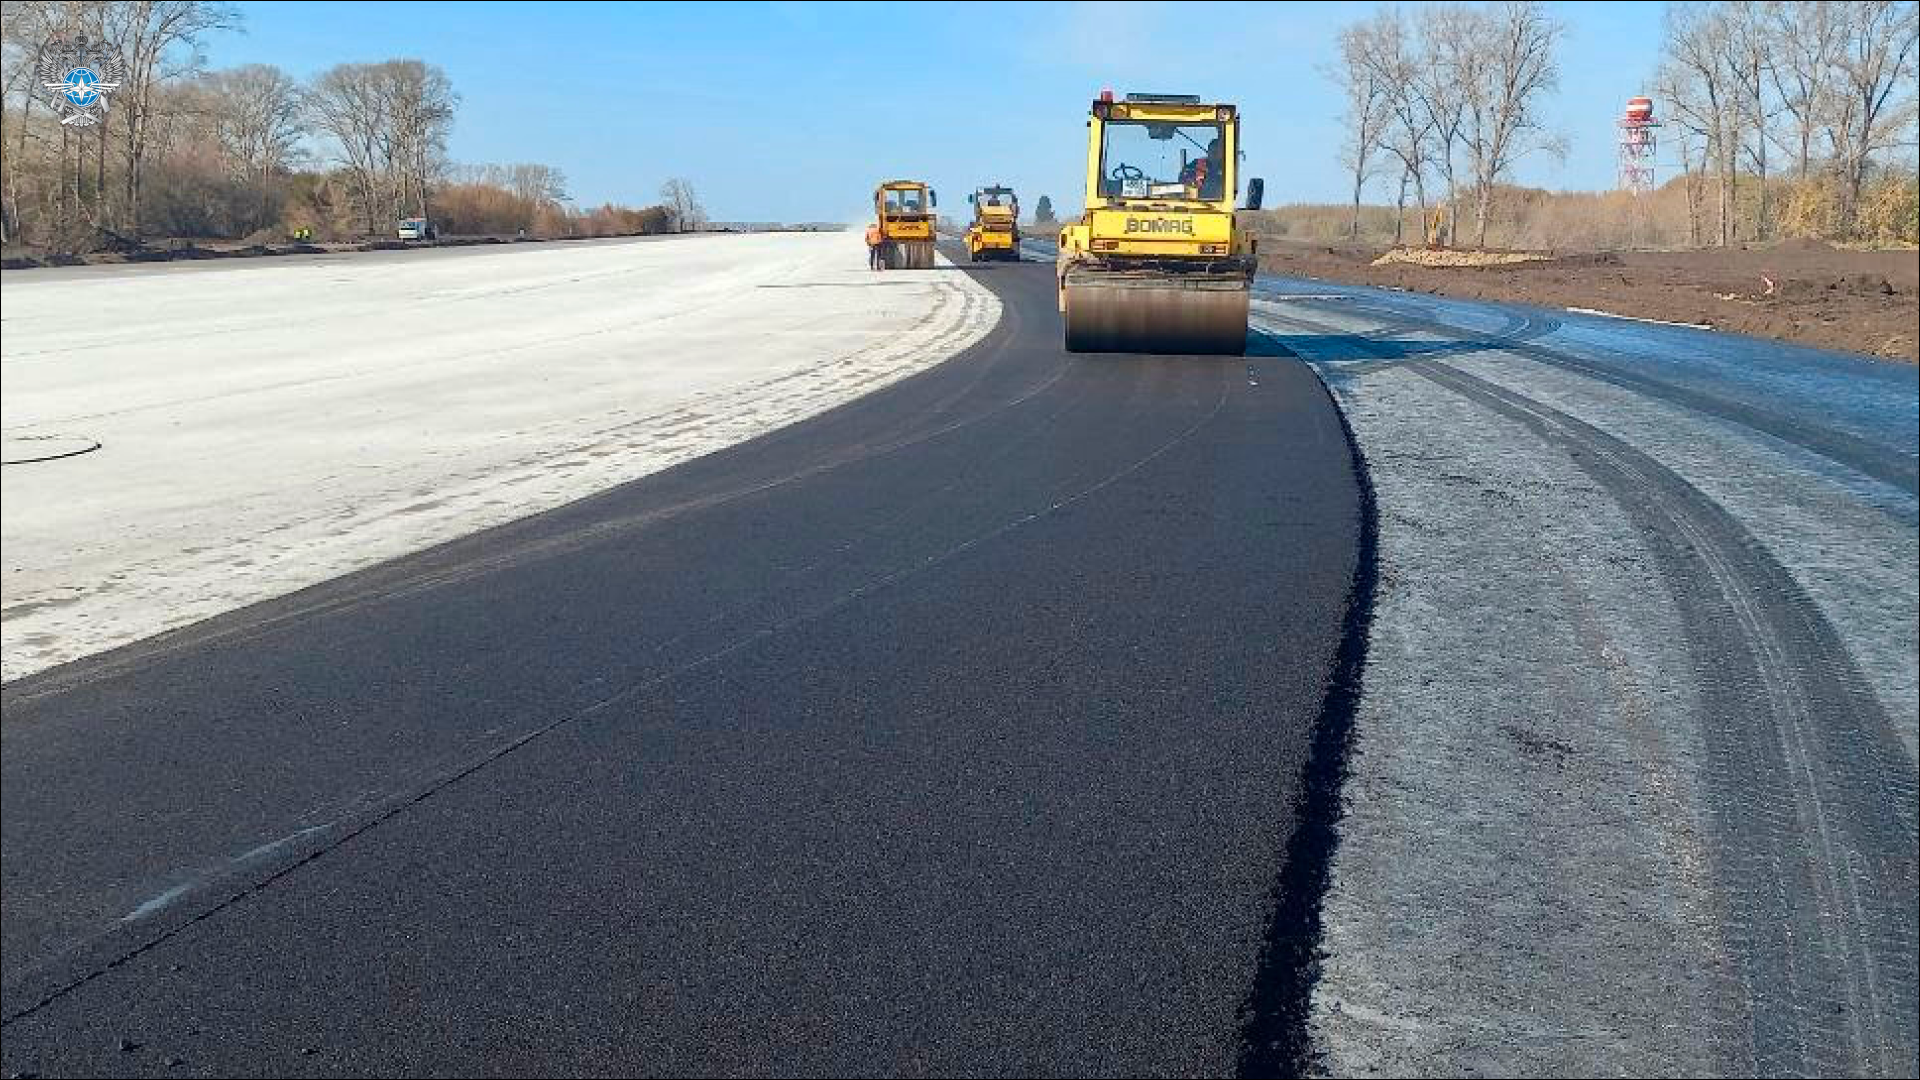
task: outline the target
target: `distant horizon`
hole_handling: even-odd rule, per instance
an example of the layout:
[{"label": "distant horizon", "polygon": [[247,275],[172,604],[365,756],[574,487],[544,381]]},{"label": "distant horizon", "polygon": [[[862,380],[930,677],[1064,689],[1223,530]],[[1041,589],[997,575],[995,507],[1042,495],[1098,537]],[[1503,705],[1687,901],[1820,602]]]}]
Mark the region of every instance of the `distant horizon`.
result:
[{"label": "distant horizon", "polygon": [[[1339,28],[1372,14],[1384,4],[1070,4],[1055,9],[993,3],[956,7],[804,3],[611,5],[436,2],[381,4],[244,2],[242,32],[214,34],[203,43],[209,68],[271,63],[304,80],[336,64],[410,56],[444,68],[462,99],[448,151],[457,164],[539,162],[562,170],[576,205],[652,203],[669,176],[689,179],[714,220],[841,222],[860,218],[879,179],[909,175],[958,194],[985,182],[1006,181],[1032,201],[1049,194],[1061,216],[1080,210],[1086,106],[1102,88],[1191,92],[1241,105],[1248,176],[1265,177],[1268,205],[1350,203],[1351,189],[1336,160],[1342,132],[1338,91],[1318,68],[1332,61]],[[1562,84],[1548,102],[1548,124],[1570,143],[1566,162],[1531,154],[1514,170],[1515,184],[1563,192],[1613,188],[1613,120],[1628,97],[1644,91],[1658,59],[1663,4],[1572,2],[1547,5],[1567,29],[1559,50]],[[1011,33],[1011,44],[986,68],[973,34],[982,23]],[[1102,22],[1100,56],[1080,55],[1085,29]],[[1376,182],[1364,201],[1391,205],[1392,190]],[[905,40],[920,63],[886,59]],[[1237,31],[1223,50],[1210,36],[1223,24]],[[875,92],[863,64],[884,76],[885,93]]]}]

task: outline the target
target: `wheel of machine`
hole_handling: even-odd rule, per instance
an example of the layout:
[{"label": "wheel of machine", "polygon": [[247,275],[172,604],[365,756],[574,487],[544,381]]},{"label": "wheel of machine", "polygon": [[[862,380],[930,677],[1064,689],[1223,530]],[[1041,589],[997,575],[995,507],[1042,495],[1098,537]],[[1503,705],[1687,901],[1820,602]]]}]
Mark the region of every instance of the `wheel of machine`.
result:
[{"label": "wheel of machine", "polygon": [[1244,355],[1248,324],[1249,296],[1246,281],[1232,277],[1091,272],[1081,270],[1068,273],[1065,292],[1064,343],[1069,352],[1128,352],[1174,354]]}]

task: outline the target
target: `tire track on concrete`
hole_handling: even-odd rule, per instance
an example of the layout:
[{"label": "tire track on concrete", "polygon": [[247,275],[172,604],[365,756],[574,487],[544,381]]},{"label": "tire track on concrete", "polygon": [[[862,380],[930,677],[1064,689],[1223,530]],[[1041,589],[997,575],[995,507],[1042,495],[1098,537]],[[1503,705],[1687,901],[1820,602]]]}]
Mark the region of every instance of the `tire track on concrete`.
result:
[{"label": "tire track on concrete", "polygon": [[1445,364],[1418,359],[1407,370],[1521,424],[1568,455],[1640,525],[1681,610],[1699,693],[1698,709],[1707,744],[1706,788],[1721,896],[1724,943],[1742,983],[1728,1032],[1748,1050],[1744,1067],[1762,1074],[1908,1074],[1920,1047],[1915,940],[1920,917],[1914,770],[1877,697],[1817,605],[1732,516],[1667,467],[1616,438],[1565,413]]},{"label": "tire track on concrete", "polygon": [[[58,667],[7,683],[7,703],[14,708],[100,679],[118,677],[179,652],[214,643],[243,644],[296,628],[303,622],[460,584],[511,565],[559,557],[608,537],[652,528],[685,514],[704,511],[942,439],[1026,406],[1051,390],[1068,372],[1065,363],[1035,374],[1015,392],[978,393],[983,382],[1006,362],[1008,335],[997,330],[961,355],[972,376],[959,388],[859,444],[813,460],[805,456],[786,462],[781,470],[727,490],[699,494],[646,513],[614,517],[573,533],[504,546],[484,558],[466,557],[470,541],[464,537],[430,547],[413,558],[396,558],[385,565],[407,568],[405,581],[374,578],[370,584],[350,574],[124,645],[100,655],[99,661],[61,671]],[[498,527],[514,531],[545,515],[586,510],[603,495],[594,494]],[[858,398],[833,408],[871,411],[874,406]],[[760,437],[773,442],[788,437],[783,427]],[[725,447],[710,453],[725,454],[736,448]]]}]

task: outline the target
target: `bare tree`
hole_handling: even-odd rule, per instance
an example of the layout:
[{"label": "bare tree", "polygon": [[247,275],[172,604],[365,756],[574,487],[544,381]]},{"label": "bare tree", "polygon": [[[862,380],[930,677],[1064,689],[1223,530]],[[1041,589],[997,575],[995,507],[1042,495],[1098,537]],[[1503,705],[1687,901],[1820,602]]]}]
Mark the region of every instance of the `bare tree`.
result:
[{"label": "bare tree", "polygon": [[707,216],[690,182],[681,178],[671,178],[662,185],[660,196],[669,216],[672,230],[678,232],[697,230],[706,224]]},{"label": "bare tree", "polygon": [[140,221],[141,191],[158,88],[163,80],[197,68],[203,60],[198,50],[203,36],[212,31],[232,29],[240,24],[240,15],[230,6],[205,0],[133,0],[111,6],[123,21],[118,37],[126,64],[126,79],[116,95],[115,105],[122,114],[125,164],[125,212],[136,227]]},{"label": "bare tree", "polygon": [[210,74],[204,82],[212,100],[214,134],[235,173],[263,181],[294,164],[303,132],[303,96],[297,83],[279,68],[269,65],[251,65]]},{"label": "bare tree", "polygon": [[546,165],[531,163],[517,163],[506,167],[502,184],[517,196],[536,204],[544,203],[563,204],[568,198],[566,178],[560,170]]},{"label": "bare tree", "polygon": [[427,217],[430,187],[446,169],[446,146],[459,98],[442,68],[416,60],[389,60],[374,67],[373,82],[388,122],[383,145],[383,165],[394,200],[392,216],[401,216],[400,210]]},{"label": "bare tree", "polygon": [[339,161],[352,178],[366,233],[376,232],[376,217],[382,210],[380,192],[382,155],[388,126],[385,103],[369,64],[340,64],[316,77],[305,98],[312,122],[333,140]]},{"label": "bare tree", "polygon": [[1677,151],[1682,171],[1683,192],[1687,211],[1690,245],[1696,248],[1704,245],[1703,215],[1706,155],[1701,135],[1695,128],[1682,124],[1674,125],[1675,137],[1672,141]]},{"label": "bare tree", "polygon": [[[0,10],[0,51],[5,67],[6,132],[11,135],[11,148],[0,152],[0,174],[4,174],[4,212],[0,214],[0,237],[12,237],[24,218],[32,215],[69,240],[78,238],[73,228],[84,225],[90,230],[102,223],[107,211],[104,195],[109,127],[100,123],[84,129],[53,123],[50,109],[44,123],[36,120],[36,107],[42,105],[39,67],[54,38],[76,36],[111,48],[107,16],[120,5],[46,2],[8,2]],[[29,139],[34,141],[40,160],[30,166]],[[38,202],[37,213],[29,207],[29,200]],[[30,195],[28,173],[35,174]],[[0,148],[10,141],[0,134]],[[89,177],[88,158],[94,165]]]},{"label": "bare tree", "polygon": [[1376,158],[1387,117],[1387,85],[1367,59],[1372,47],[1372,28],[1364,24],[1346,27],[1340,34],[1340,64],[1325,72],[1342,90],[1348,136],[1342,148],[1342,164],[1350,170],[1352,178],[1352,214],[1349,226],[1349,239],[1358,239],[1363,188],[1376,169]]},{"label": "bare tree", "polygon": [[1400,174],[1395,231],[1396,244],[1402,240],[1406,189],[1411,183],[1423,222],[1428,206],[1426,184],[1433,152],[1436,120],[1419,79],[1421,65],[1415,53],[1407,20],[1398,10],[1383,11],[1362,26],[1358,39],[1361,60],[1383,88],[1382,105],[1384,116],[1380,145],[1400,164]]},{"label": "bare tree", "polygon": [[1758,195],[1758,205],[1754,223],[1754,237],[1766,240],[1772,233],[1771,194],[1769,188],[1769,144],[1773,139],[1773,118],[1777,111],[1769,92],[1774,64],[1771,26],[1762,5],[1751,0],[1738,0],[1725,6],[1720,44],[1732,102],[1728,105],[1735,119],[1734,140],[1754,174]]},{"label": "bare tree", "polygon": [[[337,66],[303,89],[277,68],[257,66],[205,74],[198,44],[209,31],[231,25],[231,12],[214,4],[117,2],[113,0],[3,0],[0,11],[0,74],[6,105],[0,112],[0,240],[83,253],[121,224],[169,234],[237,238],[268,229],[318,227],[329,233],[386,230],[394,217],[425,210],[447,172],[446,147],[458,99],[443,71],[417,59]],[[101,126],[62,125],[47,104],[38,69],[54,36],[82,35],[126,60],[128,71]],[[566,206],[565,176],[544,165],[518,165],[487,174],[496,191],[464,192],[464,210],[566,234],[581,216]],[[613,208],[621,228],[661,230],[667,211]],[[304,170],[307,139],[320,135],[327,170]],[[700,220],[696,200],[686,216],[691,224]]]},{"label": "bare tree", "polygon": [[[1770,147],[1778,146],[1792,156],[1800,188],[1794,196],[1794,227],[1820,233],[1857,231],[1858,209],[1868,177],[1890,151],[1912,148],[1916,108],[1915,73],[1920,34],[1915,3],[1884,0],[1836,3],[1738,2],[1677,4],[1668,9],[1666,46],[1657,89],[1667,100],[1671,123],[1703,144],[1701,168],[1717,177],[1720,245],[1730,244],[1741,236],[1740,188],[1743,171],[1752,174],[1758,189],[1751,235],[1762,238],[1774,234]],[[1831,207],[1809,216],[1809,207]],[[1791,123],[1775,123],[1784,114]]]},{"label": "bare tree", "polygon": [[1457,218],[1458,182],[1455,151],[1461,145],[1465,119],[1465,102],[1455,86],[1454,75],[1463,65],[1454,58],[1473,45],[1472,30],[1477,21],[1469,10],[1453,5],[1437,5],[1423,8],[1419,17],[1420,61],[1414,73],[1415,88],[1432,122],[1433,156],[1446,185],[1449,211],[1442,224],[1447,234],[1442,239],[1449,247],[1457,242]]},{"label": "bare tree", "polygon": [[342,64],[328,70],[315,80],[305,99],[314,124],[332,138],[340,161],[354,180],[367,233],[379,231],[381,220],[414,214],[427,216],[430,187],[446,172],[446,146],[458,100],[443,70],[416,60],[395,60],[374,64]]},{"label": "bare tree", "polygon": [[1565,146],[1543,129],[1539,113],[1542,97],[1558,85],[1554,47],[1564,30],[1535,0],[1509,0],[1467,21],[1470,37],[1449,54],[1453,57],[1452,83],[1462,97],[1464,109],[1463,140],[1473,173],[1476,205],[1476,246],[1484,248],[1494,190],[1521,157],[1538,149],[1563,154]]},{"label": "bare tree", "polygon": [[1704,164],[1710,164],[1719,179],[1718,244],[1731,245],[1736,235],[1735,211],[1737,198],[1739,129],[1738,96],[1726,67],[1728,24],[1723,10],[1708,5],[1688,4],[1669,7],[1666,18],[1666,50],[1656,82],[1656,91],[1667,100],[1673,122],[1693,132],[1703,143]]},{"label": "bare tree", "polygon": [[[72,133],[76,153],[74,182],[75,206],[90,226],[97,228],[107,221],[106,162],[112,116],[109,112],[105,122],[95,124],[89,130]],[[106,47],[118,49],[124,37],[125,5],[117,3],[62,4],[65,20],[64,31],[78,31],[85,37]],[[85,180],[86,158],[89,152],[89,142],[93,163],[93,173],[90,181]]]},{"label": "bare tree", "polygon": [[[0,244],[7,243],[18,234],[23,215],[23,166],[29,133],[33,130],[33,113],[38,93],[37,61],[53,26],[53,4],[45,2],[8,2],[0,5],[0,81],[3,85],[5,107],[0,113],[0,185]],[[10,150],[6,146],[9,134],[12,139]],[[17,119],[13,106],[19,102]]]},{"label": "bare tree", "polygon": [[1766,5],[1770,30],[1768,46],[1773,61],[1768,72],[1777,99],[1792,120],[1791,140],[1785,147],[1795,154],[1796,175],[1802,182],[1811,178],[1815,144],[1832,109],[1836,63],[1843,39],[1842,14],[1839,5],[1813,2],[1777,2]]},{"label": "bare tree", "polygon": [[1862,191],[1874,155],[1903,145],[1916,116],[1916,50],[1920,48],[1920,11],[1914,3],[1889,0],[1858,0],[1841,6],[1842,46],[1836,57],[1835,93],[1842,105],[1832,129],[1833,149],[1842,180],[1842,224],[1851,229],[1856,219]]}]

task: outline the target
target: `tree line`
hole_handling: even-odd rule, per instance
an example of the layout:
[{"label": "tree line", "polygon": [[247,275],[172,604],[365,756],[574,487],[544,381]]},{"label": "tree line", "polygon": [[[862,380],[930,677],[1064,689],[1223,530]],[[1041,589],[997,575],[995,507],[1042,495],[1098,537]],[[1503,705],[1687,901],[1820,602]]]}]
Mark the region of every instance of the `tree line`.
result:
[{"label": "tree line", "polygon": [[[1791,236],[1884,243],[1912,243],[1920,226],[1920,196],[1915,185],[1916,4],[1886,0],[1823,3],[1816,0],[1738,0],[1668,5],[1660,68],[1651,89],[1680,173],[1670,183],[1686,192],[1689,240],[1696,246]],[[1425,220],[1441,189],[1448,209],[1438,239],[1455,245],[1461,220],[1470,216],[1472,244],[1484,247],[1517,163],[1532,153],[1565,158],[1565,137],[1546,128],[1541,110],[1558,85],[1557,49],[1565,28],[1534,0],[1508,0],[1488,5],[1430,4],[1413,14],[1391,9],[1342,28],[1337,61],[1326,72],[1342,91],[1348,135],[1341,159],[1353,186],[1347,235],[1359,237],[1365,188],[1379,179],[1396,191],[1394,242],[1403,244],[1409,192]],[[1636,213],[1633,199],[1600,199],[1586,205],[1627,216]],[[1588,137],[1612,138],[1611,126]]]},{"label": "tree line", "polygon": [[[203,45],[215,34],[240,29],[242,16],[231,5],[203,0],[116,0],[112,2],[8,1],[0,6],[0,243],[75,252],[158,237],[261,239],[300,235],[322,240],[391,235],[400,217],[428,216],[443,234],[605,235],[699,229],[707,219],[689,182],[670,179],[657,206],[576,208],[559,169],[537,164],[461,167],[446,152],[461,99],[444,70],[417,58],[339,64],[304,82],[269,64],[207,71]],[[60,124],[45,96],[38,69],[49,43],[80,36],[118,57],[125,68],[121,86],[110,95],[105,122],[89,127]]]},{"label": "tree line", "polygon": [[1920,58],[1920,10],[1914,3],[1877,0],[1825,3],[1800,1],[1671,4],[1666,15],[1663,60],[1653,91],[1666,107],[1666,131],[1679,156],[1693,244],[1767,240],[1784,235],[1863,241],[1913,240],[1918,203],[1913,196],[1916,144],[1916,60]]},{"label": "tree line", "polygon": [[[1444,224],[1446,242],[1455,243],[1463,195],[1473,208],[1474,244],[1484,246],[1494,209],[1493,196],[1522,158],[1535,152],[1564,155],[1564,142],[1545,129],[1540,113],[1545,98],[1558,84],[1555,48],[1565,30],[1538,2],[1519,0],[1490,6],[1438,5],[1422,7],[1416,16],[1391,8],[1341,30],[1338,61],[1330,73],[1343,92],[1349,135],[1341,157],[1352,180],[1351,236],[1358,237],[1364,187],[1375,176],[1387,174],[1398,183],[1397,208],[1404,210],[1410,187],[1424,220],[1430,205],[1430,184],[1444,187],[1449,214]],[[1404,228],[1396,225],[1396,242]]]}]

